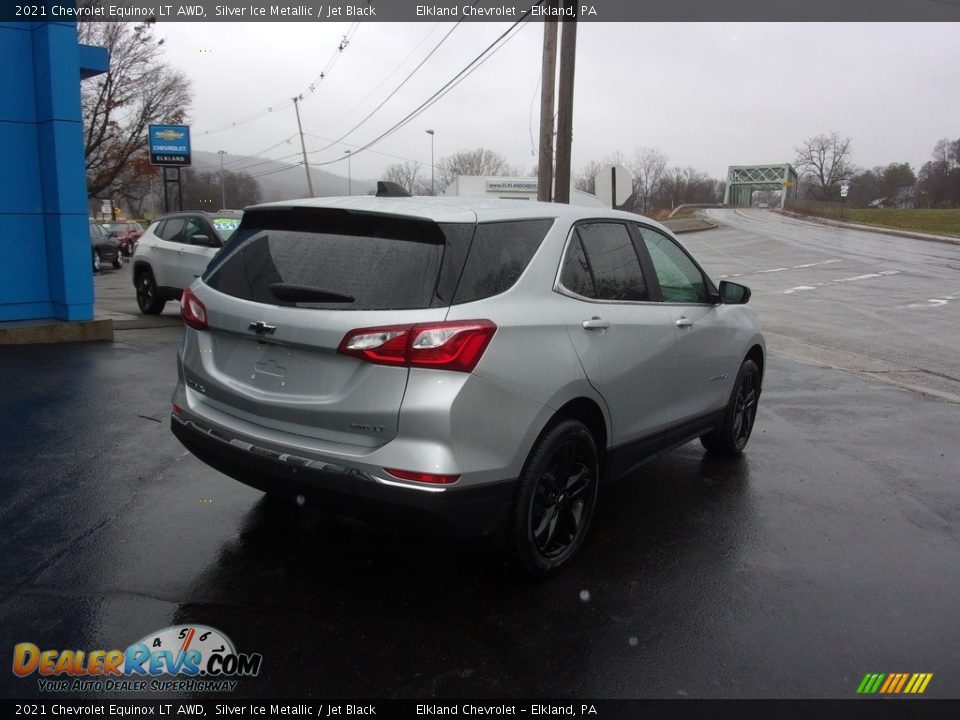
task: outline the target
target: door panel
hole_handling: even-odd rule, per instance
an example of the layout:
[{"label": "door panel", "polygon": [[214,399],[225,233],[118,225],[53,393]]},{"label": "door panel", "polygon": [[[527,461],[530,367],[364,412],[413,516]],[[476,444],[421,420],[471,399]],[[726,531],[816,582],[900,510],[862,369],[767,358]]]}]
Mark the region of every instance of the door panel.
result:
[{"label": "door panel", "polygon": [[631,442],[656,432],[670,423],[675,415],[672,408],[674,388],[673,348],[676,332],[670,311],[649,300],[649,293],[632,240],[625,224],[593,222],[575,226],[568,244],[556,289],[564,296],[562,313],[571,339],[588,379],[606,401],[610,414],[612,429],[611,444],[615,446]]},{"label": "door panel", "polygon": [[667,311],[676,329],[677,339],[674,351],[675,370],[675,402],[678,421],[684,421],[724,406],[730,379],[729,359],[732,345],[733,330],[722,319],[721,306],[711,302],[711,285],[703,272],[676,241],[657,230],[640,225],[636,226],[655,272],[660,289],[663,309]]}]

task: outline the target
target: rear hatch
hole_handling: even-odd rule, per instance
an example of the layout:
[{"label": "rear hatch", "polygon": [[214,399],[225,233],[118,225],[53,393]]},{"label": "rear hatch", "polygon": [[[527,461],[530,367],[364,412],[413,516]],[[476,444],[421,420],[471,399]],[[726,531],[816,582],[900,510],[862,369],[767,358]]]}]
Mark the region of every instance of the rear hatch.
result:
[{"label": "rear hatch", "polygon": [[374,448],[394,438],[409,369],[404,366],[378,364],[338,352],[342,340],[354,329],[442,321],[447,311],[473,231],[473,223],[438,223],[428,220],[324,208],[271,208],[246,212],[242,224],[193,289],[205,307],[210,331],[198,333],[199,353],[183,367],[188,386],[202,389],[199,401],[213,409],[266,428],[332,442]]}]

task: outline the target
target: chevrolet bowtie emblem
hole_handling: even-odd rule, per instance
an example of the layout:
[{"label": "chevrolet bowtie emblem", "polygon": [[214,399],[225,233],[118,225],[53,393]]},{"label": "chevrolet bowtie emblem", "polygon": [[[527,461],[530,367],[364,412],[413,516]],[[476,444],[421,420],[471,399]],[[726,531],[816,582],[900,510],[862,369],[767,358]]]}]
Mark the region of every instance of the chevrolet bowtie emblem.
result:
[{"label": "chevrolet bowtie emblem", "polygon": [[272,334],[276,331],[276,326],[268,325],[261,321],[249,323],[248,329],[253,332],[260,335]]}]

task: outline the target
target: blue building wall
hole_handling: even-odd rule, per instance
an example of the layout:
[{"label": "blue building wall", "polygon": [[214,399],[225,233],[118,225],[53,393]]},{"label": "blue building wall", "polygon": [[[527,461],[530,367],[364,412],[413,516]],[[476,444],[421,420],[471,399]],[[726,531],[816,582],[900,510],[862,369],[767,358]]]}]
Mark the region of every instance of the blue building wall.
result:
[{"label": "blue building wall", "polygon": [[93,289],[80,98],[80,79],[108,70],[107,50],[79,45],[74,22],[49,23],[0,23],[0,148],[3,156],[0,165],[0,321],[39,319],[88,320],[93,318]]}]

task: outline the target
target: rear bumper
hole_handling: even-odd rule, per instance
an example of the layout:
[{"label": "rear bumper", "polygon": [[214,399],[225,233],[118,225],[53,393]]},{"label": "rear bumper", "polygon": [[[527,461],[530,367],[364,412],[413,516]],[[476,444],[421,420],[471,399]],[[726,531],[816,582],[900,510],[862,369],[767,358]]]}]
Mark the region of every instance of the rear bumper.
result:
[{"label": "rear bumper", "polygon": [[267,493],[292,499],[302,495],[308,503],[341,515],[418,528],[427,527],[460,537],[493,537],[505,528],[516,485],[515,480],[466,487],[416,488],[377,477],[359,470],[290,455],[229,438],[194,419],[171,415],[171,430],[184,446],[200,460],[236,480]]}]

